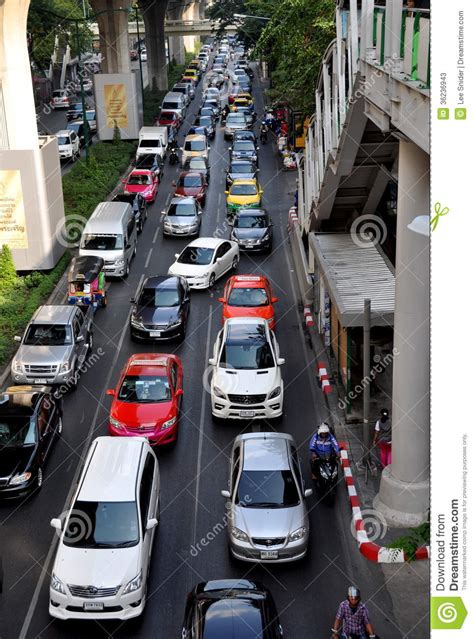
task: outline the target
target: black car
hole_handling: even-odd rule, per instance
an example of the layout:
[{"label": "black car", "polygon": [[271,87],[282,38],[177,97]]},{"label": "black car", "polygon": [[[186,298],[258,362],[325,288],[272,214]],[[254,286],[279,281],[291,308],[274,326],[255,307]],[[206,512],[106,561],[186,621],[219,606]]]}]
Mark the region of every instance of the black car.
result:
[{"label": "black car", "polygon": [[158,177],[160,182],[163,174],[163,163],[162,159],[158,155],[151,153],[146,153],[148,154],[139,155],[136,161],[136,169],[149,170],[154,172]]},{"label": "black car", "polygon": [[62,432],[62,399],[54,395],[50,386],[20,386],[8,388],[0,394],[0,498],[18,497],[41,487],[43,481],[45,464],[56,438]]},{"label": "black car", "polygon": [[157,340],[184,339],[190,305],[190,294],[189,287],[185,279],[179,276],[172,276],[165,275],[149,277],[145,280],[136,299],[130,299],[133,305],[130,321],[130,327],[132,340]]},{"label": "black car", "polygon": [[229,166],[226,173],[226,187],[227,191],[235,179],[252,179],[257,178],[258,169],[252,161],[244,159],[238,159],[230,162]]},{"label": "black car", "polygon": [[232,147],[229,147],[231,162],[235,159],[247,159],[257,164],[258,167],[258,157],[257,152],[259,149],[252,140],[240,140],[233,141]]},{"label": "black car", "polygon": [[73,121],[69,122],[66,128],[68,130],[72,130],[76,133],[79,138],[81,147],[85,146],[86,125],[88,130],[88,135],[89,145],[92,144],[92,140],[93,134],[87,120],[85,124],[82,120]]},{"label": "black car", "polygon": [[196,117],[194,124],[195,127],[204,127],[207,131],[206,135],[211,139],[215,139],[216,132],[214,120],[211,116],[206,116],[202,115]]},{"label": "black car", "polygon": [[182,639],[282,639],[283,632],[273,598],[269,590],[261,584],[244,579],[227,579],[199,583],[188,595],[182,631]]},{"label": "black car", "polygon": [[234,218],[231,232],[230,239],[237,242],[241,250],[252,251],[260,251],[271,252],[273,239],[273,224],[268,215],[264,209],[240,209]]},{"label": "black car", "polygon": [[141,194],[135,193],[120,193],[115,195],[112,201],[129,203],[134,211],[135,215],[135,221],[138,233],[142,232],[145,221],[147,218],[147,203]]},{"label": "black car", "polygon": [[[67,121],[71,121],[79,119],[83,120],[83,113],[82,102],[77,102],[79,103],[73,103],[68,110],[66,114]],[[87,104],[86,107],[87,109]]]},{"label": "black car", "polygon": [[214,122],[216,121],[217,117],[215,114],[215,112],[214,108],[206,106],[207,107],[201,107],[199,114],[201,116],[207,116],[211,117]]},{"label": "black car", "polygon": [[210,169],[208,161],[204,156],[187,157],[183,166],[183,171],[196,171],[201,173],[205,175],[207,184],[209,184],[210,178]]}]

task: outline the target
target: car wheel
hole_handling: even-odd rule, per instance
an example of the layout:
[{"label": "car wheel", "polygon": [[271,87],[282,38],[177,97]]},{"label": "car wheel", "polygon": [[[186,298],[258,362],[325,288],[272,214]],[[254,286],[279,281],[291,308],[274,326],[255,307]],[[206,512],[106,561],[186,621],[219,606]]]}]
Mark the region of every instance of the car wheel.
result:
[{"label": "car wheel", "polygon": [[36,483],[36,488],[39,489],[42,487],[44,477],[42,468],[40,467],[37,472]]},{"label": "car wheel", "polygon": [[235,256],[232,262],[232,268],[233,270],[237,269],[237,268],[239,261],[239,257],[237,256]]},{"label": "car wheel", "polygon": [[130,271],[130,264],[128,260],[127,262],[125,272],[123,276],[123,280],[124,279],[128,278]]},{"label": "car wheel", "polygon": [[211,288],[214,286],[215,282],[215,274],[213,273],[212,272],[209,278],[209,282],[208,287]]}]

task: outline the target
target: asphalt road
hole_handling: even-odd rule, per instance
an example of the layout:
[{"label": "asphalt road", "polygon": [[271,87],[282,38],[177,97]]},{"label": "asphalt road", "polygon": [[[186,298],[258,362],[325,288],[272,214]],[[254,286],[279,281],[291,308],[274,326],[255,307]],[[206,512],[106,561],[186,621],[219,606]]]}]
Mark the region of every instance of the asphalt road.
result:
[{"label": "asphalt road", "polygon": [[[183,344],[139,346],[131,342],[128,331],[129,301],[144,276],[165,273],[186,240],[164,240],[161,231],[161,211],[170,197],[178,168],[167,165],[156,203],[149,210],[149,215],[128,280],[110,284],[108,308],[96,312],[95,350],[104,353],[80,381],[78,390],[65,398],[64,431],[49,460],[41,493],[25,501],[0,505],[1,539],[5,581],[0,601],[0,639],[98,637],[156,637],[167,639],[180,637],[186,595],[197,581],[241,576],[263,581],[273,592],[287,639],[316,639],[329,637],[334,614],[350,583],[357,583],[369,605],[378,633],[385,639],[395,639],[401,635],[387,620],[393,613],[380,568],[362,558],[350,530],[350,514],[342,482],[334,506],[318,503],[315,496],[308,499],[311,523],[310,554],[299,564],[272,567],[236,563],[229,558],[226,531],[214,534],[215,526],[223,522],[225,509],[220,490],[227,487],[229,454],[233,438],[247,426],[237,423],[216,426],[211,419],[210,398],[203,386],[203,376],[220,323],[221,304],[216,300],[222,293],[225,276],[212,291],[193,292],[187,338]],[[158,451],[161,471],[161,520],[154,546],[147,607],[141,618],[130,622],[61,622],[48,617],[49,579],[57,538],[48,521],[66,510],[81,462],[94,436],[107,434],[107,418],[110,401],[104,390],[115,385],[122,366],[133,352],[177,352],[183,361],[185,391],[179,441],[174,451]],[[268,144],[260,148],[260,179],[265,191],[263,200],[274,221],[274,252],[269,256],[242,256],[238,273],[264,273],[270,278],[279,301],[277,305],[277,338],[286,361],[282,371],[285,382],[285,415],[280,425],[263,424],[259,427],[291,432],[300,447],[306,483],[308,487],[307,441],[318,423],[327,415],[323,397],[315,382],[314,362],[304,336],[286,230],[288,210],[295,187],[295,173],[283,173],[274,145]],[[220,125],[211,152],[212,171],[201,235],[228,235],[225,219],[225,170],[229,156]],[[264,109],[258,79],[254,80],[258,114]],[[201,101],[199,92],[189,111],[188,121],[192,121]]]}]

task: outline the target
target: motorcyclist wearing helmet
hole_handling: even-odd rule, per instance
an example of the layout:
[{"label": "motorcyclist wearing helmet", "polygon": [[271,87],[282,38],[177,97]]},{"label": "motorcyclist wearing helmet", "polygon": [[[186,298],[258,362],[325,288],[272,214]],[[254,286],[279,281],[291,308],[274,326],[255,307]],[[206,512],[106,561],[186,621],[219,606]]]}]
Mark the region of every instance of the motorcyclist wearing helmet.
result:
[{"label": "motorcyclist wearing helmet", "polygon": [[339,634],[342,629],[341,639],[366,639],[367,635],[371,639],[375,639],[376,637],[373,627],[370,621],[367,608],[360,600],[360,591],[357,587],[349,586],[347,599],[340,603],[332,629],[332,639],[339,639]]},{"label": "motorcyclist wearing helmet", "polygon": [[316,433],[314,433],[310,441],[309,447],[311,458],[311,470],[312,468],[313,479],[316,479],[315,472],[319,461],[334,456],[338,458],[340,457],[340,452],[338,443],[336,439],[332,434],[327,423],[323,422],[319,427]]}]

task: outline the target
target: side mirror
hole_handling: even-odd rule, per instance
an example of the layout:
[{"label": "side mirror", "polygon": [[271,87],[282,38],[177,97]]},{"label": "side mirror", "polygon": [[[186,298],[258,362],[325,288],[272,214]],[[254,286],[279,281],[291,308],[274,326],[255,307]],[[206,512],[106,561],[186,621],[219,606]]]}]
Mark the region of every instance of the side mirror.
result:
[{"label": "side mirror", "polygon": [[227,190],[225,190],[224,193],[225,195],[229,195],[229,191]]},{"label": "side mirror", "polygon": [[276,303],[279,301],[279,298],[277,297],[272,297],[271,302],[273,303],[271,304]]},{"label": "side mirror", "polygon": [[180,254],[176,253],[175,253],[174,257],[177,258],[179,258]]},{"label": "side mirror", "polygon": [[176,393],[174,394],[178,397],[183,396],[184,392],[183,393],[183,389],[179,388],[181,389],[177,389]]},{"label": "side mirror", "polygon": [[218,301],[221,303],[224,303],[225,302],[225,298],[224,297],[220,297],[219,299],[218,297]]},{"label": "side mirror", "polygon": [[21,338],[22,340],[21,336],[15,335],[14,337],[14,341],[19,342],[21,342]]},{"label": "side mirror", "polygon": [[226,490],[221,490],[221,496],[222,496],[227,499],[230,499],[231,497],[230,491]]},{"label": "side mirror", "polygon": [[279,366],[284,365],[286,361],[285,358],[278,357],[277,360],[277,365]]},{"label": "side mirror", "polygon": [[106,391],[106,395],[115,397],[115,390],[113,389],[107,389]]},{"label": "side mirror", "polygon": [[76,338],[76,343],[78,343],[84,341],[84,336],[82,335],[78,335]]},{"label": "side mirror", "polygon": [[311,489],[306,489],[304,492],[304,497],[307,498],[313,495],[313,490]]},{"label": "side mirror", "polygon": [[147,521],[146,528],[147,532],[148,530],[152,530],[154,528],[158,525],[158,521],[156,518],[152,518],[148,520]]},{"label": "side mirror", "polygon": [[62,529],[62,524],[61,519],[57,518],[54,518],[50,520],[50,526],[59,531],[63,530]]},{"label": "side mirror", "polygon": [[217,364],[217,359],[215,358],[209,358],[209,360],[208,360],[210,365],[212,366],[216,366]]}]

